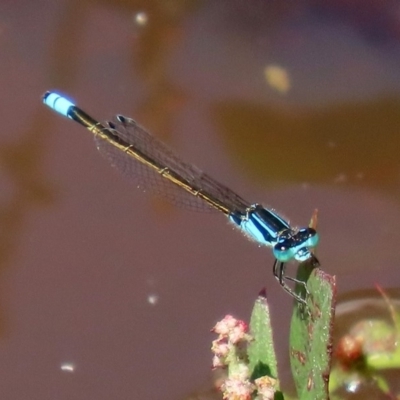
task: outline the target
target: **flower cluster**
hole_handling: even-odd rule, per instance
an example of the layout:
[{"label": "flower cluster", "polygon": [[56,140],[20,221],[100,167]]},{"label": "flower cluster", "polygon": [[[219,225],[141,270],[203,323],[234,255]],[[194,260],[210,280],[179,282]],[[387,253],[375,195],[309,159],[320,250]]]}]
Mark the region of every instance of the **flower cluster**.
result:
[{"label": "flower cluster", "polygon": [[212,342],[213,362],[213,369],[222,368],[229,370],[227,376],[219,388],[222,391],[224,400],[273,400],[277,385],[277,380],[267,376],[260,377],[253,382],[251,379],[251,372],[248,365],[247,346],[253,339],[248,332],[248,327],[246,323],[237,319],[230,315],[227,315],[213,327],[212,332],[218,334],[218,338]]},{"label": "flower cluster", "polygon": [[219,335],[217,339],[212,342],[212,351],[214,355],[213,362],[213,368],[222,368],[228,366],[233,361],[240,361],[239,359],[244,356],[243,347],[251,340],[251,336],[247,333],[248,327],[246,323],[237,319],[230,315],[226,315],[223,319],[216,324],[211,331]]},{"label": "flower cluster", "polygon": [[212,342],[213,362],[213,368],[228,368],[228,376],[224,381],[220,387],[224,400],[250,400],[255,388],[254,384],[250,380],[250,374],[248,366],[246,350],[247,343],[252,339],[248,332],[248,327],[246,323],[231,316],[227,315],[220,321],[215,326],[211,331],[218,334],[218,338]]},{"label": "flower cluster", "polygon": [[273,400],[277,389],[278,384],[278,380],[268,376],[264,376],[255,380],[255,384],[256,388],[258,394],[256,398],[258,400]]},{"label": "flower cluster", "polygon": [[226,379],[220,388],[223,394],[223,399],[228,400],[251,400],[253,391],[254,392],[255,388],[254,384],[250,382],[248,378],[244,379],[239,376]]}]

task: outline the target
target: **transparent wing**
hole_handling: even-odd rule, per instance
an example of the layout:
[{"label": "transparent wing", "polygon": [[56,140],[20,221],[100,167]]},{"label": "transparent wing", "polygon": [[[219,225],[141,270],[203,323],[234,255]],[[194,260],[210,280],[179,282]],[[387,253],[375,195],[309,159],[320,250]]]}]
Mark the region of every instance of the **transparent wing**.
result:
[{"label": "transparent wing", "polygon": [[[230,211],[244,214],[250,204],[244,200],[230,189],[214,180],[195,166],[181,161],[170,148],[150,134],[133,120],[125,117],[117,116],[112,121],[105,124],[110,127],[113,133],[163,167],[173,171],[186,181],[194,189],[210,195],[224,203]],[[122,174],[135,182],[139,187],[161,196],[178,205],[188,209],[197,210],[213,210],[204,199],[195,196],[167,179],[157,171],[146,165],[97,136],[95,140],[98,149]]]}]

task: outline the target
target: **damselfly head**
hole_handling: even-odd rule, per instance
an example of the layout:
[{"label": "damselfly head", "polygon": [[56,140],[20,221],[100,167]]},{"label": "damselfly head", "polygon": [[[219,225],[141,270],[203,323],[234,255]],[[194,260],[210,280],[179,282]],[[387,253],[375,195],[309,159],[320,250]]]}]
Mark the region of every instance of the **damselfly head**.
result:
[{"label": "damselfly head", "polygon": [[273,248],[273,253],[277,260],[284,262],[290,261],[292,259],[302,262],[312,257],[313,256],[311,250],[318,245],[319,239],[318,233],[312,228],[306,227],[308,228],[302,228],[295,232],[289,237],[286,235],[279,240],[277,244]]}]

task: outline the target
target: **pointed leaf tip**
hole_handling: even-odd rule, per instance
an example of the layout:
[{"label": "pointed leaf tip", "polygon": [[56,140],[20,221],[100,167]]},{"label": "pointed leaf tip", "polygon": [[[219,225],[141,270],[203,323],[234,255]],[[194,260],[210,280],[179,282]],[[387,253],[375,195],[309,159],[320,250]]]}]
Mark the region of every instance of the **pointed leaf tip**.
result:
[{"label": "pointed leaf tip", "polygon": [[258,297],[261,297],[265,299],[267,298],[267,294],[265,286],[263,289],[262,288],[258,295]]}]

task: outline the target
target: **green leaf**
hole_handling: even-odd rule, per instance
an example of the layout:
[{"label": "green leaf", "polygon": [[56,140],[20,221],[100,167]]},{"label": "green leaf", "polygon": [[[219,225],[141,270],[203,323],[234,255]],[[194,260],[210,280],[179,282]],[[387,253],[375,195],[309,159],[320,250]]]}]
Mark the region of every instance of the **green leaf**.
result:
[{"label": "green leaf", "polygon": [[255,379],[267,375],[275,379],[278,379],[278,374],[277,361],[273,343],[272,331],[270,318],[270,314],[265,292],[263,290],[260,294],[255,303],[252,313],[250,323],[250,333],[253,338],[248,347],[249,366],[252,373],[251,379]]},{"label": "green leaf", "polygon": [[300,400],[318,400],[329,399],[328,386],[332,348],[332,333],[336,292],[336,283],[335,278],[325,273],[318,268],[314,268],[310,263],[305,262],[300,265],[297,276],[298,280],[307,283],[308,295],[302,285],[296,285],[296,292],[306,299],[306,305],[296,302],[292,317],[290,335],[290,355],[292,371],[298,395]]}]

